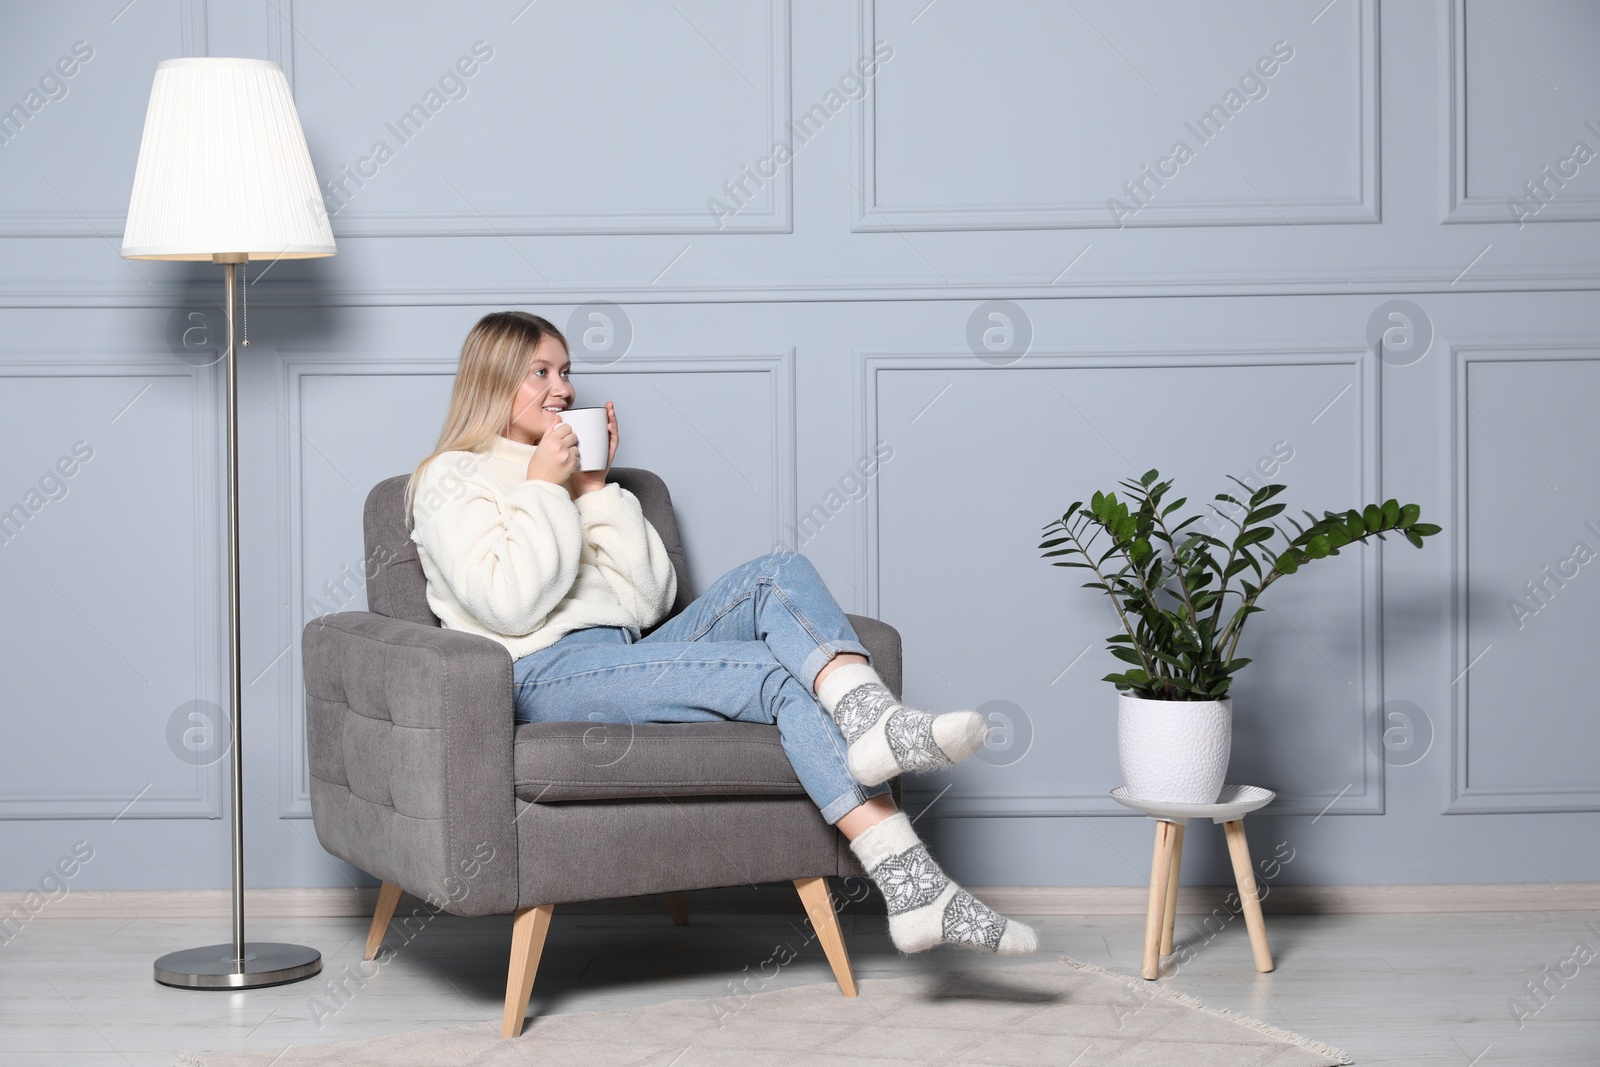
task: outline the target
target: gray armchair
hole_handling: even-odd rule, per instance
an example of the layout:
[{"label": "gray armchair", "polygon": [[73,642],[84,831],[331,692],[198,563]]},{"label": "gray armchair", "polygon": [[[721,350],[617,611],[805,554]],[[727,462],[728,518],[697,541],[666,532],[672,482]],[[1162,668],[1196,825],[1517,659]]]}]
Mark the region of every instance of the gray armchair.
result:
[{"label": "gray armchair", "polygon": [[[364,957],[375,958],[403,891],[461,917],[515,913],[503,1028],[506,1038],[520,1035],[552,909],[560,903],[663,893],[675,921],[687,922],[683,890],[792,880],[845,996],[856,991],[826,877],[865,874],[841,834],[825,823],[794,775],[774,726],[742,723],[594,724],[573,707],[572,721],[517,725],[513,718],[512,658],[502,645],[480,636],[441,628],[426,600],[424,574],[403,520],[404,475],[375,485],[363,511],[366,559],[383,562],[366,587],[370,611],[331,613],[307,623],[302,639],[313,820],[319,840],[329,852],[382,880]],[[677,574],[676,614],[694,598],[667,486],[648,469],[614,468],[607,477],[633,492],[669,552]],[[889,689],[900,694],[902,642],[893,626],[853,614],[850,620]]]}]

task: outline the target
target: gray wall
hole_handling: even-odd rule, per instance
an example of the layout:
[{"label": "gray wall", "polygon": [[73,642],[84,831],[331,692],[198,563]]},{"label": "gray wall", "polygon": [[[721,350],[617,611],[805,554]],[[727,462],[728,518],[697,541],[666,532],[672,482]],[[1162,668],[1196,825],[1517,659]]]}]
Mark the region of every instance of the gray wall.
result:
[{"label": "gray wall", "polygon": [[[1600,9],[1583,2],[1388,3],[1070,4],[900,0],[467,3],[398,10],[370,1],[4,5],[0,104],[45,87],[0,148],[0,505],[28,512],[0,549],[6,605],[0,794],[0,886],[27,887],[79,838],[96,850],[73,884],[93,888],[226,886],[225,763],[184,748],[188,713],[225,700],[221,369],[173,339],[222,295],[217,267],[121,260],[120,237],[151,75],[158,59],[186,54],[269,56],[289,72],[320,175],[346,184],[328,203],[341,246],[335,259],[252,267],[241,402],[249,882],[258,887],[366,882],[316,846],[307,802],[298,635],[316,613],[363,606],[360,505],[374,481],[409,469],[435,441],[463,333],[486,310],[514,306],[593,326],[580,304],[601,300],[628,347],[574,352],[579,401],[618,404],[622,463],[656,469],[674,490],[697,586],[795,534],[847,609],[885,617],[904,633],[909,703],[1005,712],[1015,740],[910,793],[947,868],[974,884],[1136,884],[1147,867],[1150,827],[1106,798],[1117,781],[1108,610],[1038,554],[1039,530],[1073,500],[1157,465],[1198,501],[1267,463],[1296,507],[1339,508],[1397,495],[1446,527],[1421,553],[1398,541],[1345,554],[1276,587],[1247,644],[1257,661],[1238,688],[1232,779],[1276,788],[1280,800],[1250,822],[1258,855],[1294,848],[1286,884],[1600,880],[1593,839],[1600,802],[1600,724],[1587,671],[1600,612],[1600,488],[1592,407],[1600,391],[1600,161]],[[1367,330],[1399,299],[1427,344],[1379,356]],[[1226,880],[1218,832],[1195,833],[1186,879]],[[416,103],[436,110],[403,142],[389,126]],[[492,53],[459,82],[440,79],[481,40]],[[877,40],[886,55],[864,95],[852,76]],[[47,76],[80,40],[93,54],[58,83]],[[1014,301],[1008,320],[989,320],[989,300]]]}]

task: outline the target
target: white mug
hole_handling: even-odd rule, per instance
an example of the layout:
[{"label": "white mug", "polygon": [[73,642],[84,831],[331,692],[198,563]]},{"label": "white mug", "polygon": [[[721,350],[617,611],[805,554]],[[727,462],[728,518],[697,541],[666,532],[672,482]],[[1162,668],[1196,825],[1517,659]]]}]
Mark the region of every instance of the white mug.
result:
[{"label": "white mug", "polygon": [[606,407],[601,406],[572,408],[559,412],[559,419],[572,427],[577,437],[580,463],[579,470],[586,471],[604,470],[608,467],[610,441]]}]

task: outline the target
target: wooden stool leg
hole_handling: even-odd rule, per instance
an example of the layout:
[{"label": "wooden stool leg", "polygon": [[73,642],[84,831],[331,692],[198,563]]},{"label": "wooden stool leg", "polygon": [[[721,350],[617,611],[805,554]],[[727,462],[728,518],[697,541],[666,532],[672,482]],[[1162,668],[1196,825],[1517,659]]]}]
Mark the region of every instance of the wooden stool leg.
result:
[{"label": "wooden stool leg", "polygon": [[403,892],[399,886],[385,881],[380,888],[364,951],[363,960],[373,960],[379,952],[383,939]]},{"label": "wooden stool leg", "polygon": [[552,915],[554,904],[516,910],[515,915],[502,1033],[504,1038],[518,1037],[522,1031],[535,976]]},{"label": "wooden stool leg", "polygon": [[1225,833],[1256,966],[1259,972],[1269,972],[1274,968],[1264,927],[1264,921],[1252,868],[1251,859],[1242,820],[1225,822]]},{"label": "wooden stool leg", "polygon": [[1144,937],[1141,974],[1146,980],[1159,978],[1159,956],[1165,912],[1165,893],[1172,861],[1172,850],[1175,839],[1175,826],[1164,820],[1157,820]]},{"label": "wooden stool leg", "polygon": [[826,879],[822,877],[794,879],[803,904],[844,996],[855,997],[857,993],[849,958]]},{"label": "wooden stool leg", "polygon": [[683,892],[674,892],[664,894],[667,907],[674,923],[679,926],[687,925],[689,921],[686,897]]},{"label": "wooden stool leg", "polygon": [[1180,877],[1180,872],[1186,823],[1175,823],[1175,838],[1169,876],[1166,889],[1165,914],[1160,954],[1164,956],[1173,954],[1173,946],[1176,908]]}]

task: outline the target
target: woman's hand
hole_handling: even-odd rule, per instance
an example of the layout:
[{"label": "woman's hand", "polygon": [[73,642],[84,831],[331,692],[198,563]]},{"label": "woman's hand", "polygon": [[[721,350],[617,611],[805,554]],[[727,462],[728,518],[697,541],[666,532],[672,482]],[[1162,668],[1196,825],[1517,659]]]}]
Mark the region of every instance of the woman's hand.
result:
[{"label": "woman's hand", "polygon": [[[604,487],[606,475],[614,458],[619,439],[617,423],[613,403],[607,400],[606,407],[609,444],[605,468],[597,471],[586,471],[576,470],[576,463],[570,477],[569,490],[574,498]],[[564,423],[560,428],[572,432]]]},{"label": "woman's hand", "polygon": [[567,424],[561,422],[543,434],[528,464],[527,480],[540,479],[564,485],[579,466],[578,440],[575,431]]}]

